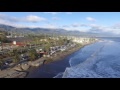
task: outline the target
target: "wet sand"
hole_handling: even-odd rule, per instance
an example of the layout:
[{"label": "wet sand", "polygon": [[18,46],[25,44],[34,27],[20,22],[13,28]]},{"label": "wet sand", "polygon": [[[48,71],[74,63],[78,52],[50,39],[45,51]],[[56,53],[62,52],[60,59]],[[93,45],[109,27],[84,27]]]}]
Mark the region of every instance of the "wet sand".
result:
[{"label": "wet sand", "polygon": [[70,54],[64,58],[57,60],[53,62],[48,63],[40,66],[35,69],[32,69],[26,78],[52,78],[58,74],[58,73],[63,72],[65,72],[63,71],[67,68],[65,67],[70,67],[69,62],[70,58],[76,53],[80,50],[79,48],[79,50],[71,54]]},{"label": "wet sand", "polygon": [[[28,78],[52,78],[57,75],[59,74],[57,73],[65,72],[63,71],[67,68],[65,67],[70,67],[69,62],[70,58],[72,58],[78,51],[79,53],[79,50],[85,46],[87,45],[84,45],[80,47],[78,47],[72,48],[66,52],[58,53],[57,52],[56,56],[53,56],[52,61],[47,61],[47,63],[45,63],[45,64],[38,67],[29,69],[29,74],[25,77]],[[91,44],[93,43],[89,43]],[[88,43],[87,46],[88,45],[89,45]]]},{"label": "wet sand", "polygon": [[33,67],[27,71],[29,71],[29,74],[24,78],[52,78],[57,75],[58,75],[58,73],[64,72],[65,68],[70,66],[69,63],[70,57],[71,59],[74,55],[75,54],[85,46],[89,45],[90,44],[94,43],[96,42],[92,42],[88,44],[85,44],[81,46],[77,47],[79,46],[70,49],[66,51],[62,52],[55,53],[57,54],[52,56],[52,60],[46,60],[45,64],[43,65],[38,66],[40,67]]}]

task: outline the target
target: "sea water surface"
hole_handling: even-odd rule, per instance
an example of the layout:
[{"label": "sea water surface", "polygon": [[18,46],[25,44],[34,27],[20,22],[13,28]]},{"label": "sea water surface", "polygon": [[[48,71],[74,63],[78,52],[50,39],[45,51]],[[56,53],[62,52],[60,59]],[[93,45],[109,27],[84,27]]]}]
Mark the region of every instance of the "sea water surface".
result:
[{"label": "sea water surface", "polygon": [[68,56],[62,60],[54,62],[41,66],[36,70],[29,75],[28,77],[37,78],[120,78],[120,38],[116,37],[110,37],[108,38],[99,38],[101,39],[100,41],[86,46],[74,53]]},{"label": "sea water surface", "polygon": [[120,78],[120,38],[101,38],[104,39],[98,42],[85,47],[81,49],[81,53],[80,51],[76,56],[72,57],[69,61],[70,67],[67,67],[63,73],[62,76],[62,78]]}]

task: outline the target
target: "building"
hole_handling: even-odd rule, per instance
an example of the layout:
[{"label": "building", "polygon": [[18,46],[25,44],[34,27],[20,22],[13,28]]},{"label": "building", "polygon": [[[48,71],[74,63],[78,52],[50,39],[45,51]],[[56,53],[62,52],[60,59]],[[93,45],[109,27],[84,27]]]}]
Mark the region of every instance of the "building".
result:
[{"label": "building", "polygon": [[71,41],[78,43],[89,43],[90,42],[90,38],[85,38],[81,37],[77,38],[79,37],[75,37],[71,39],[73,40]]},{"label": "building", "polygon": [[9,39],[12,43],[12,45],[19,46],[26,46],[27,44],[27,43],[31,42],[31,39],[30,38],[18,37],[16,38],[9,38]]}]

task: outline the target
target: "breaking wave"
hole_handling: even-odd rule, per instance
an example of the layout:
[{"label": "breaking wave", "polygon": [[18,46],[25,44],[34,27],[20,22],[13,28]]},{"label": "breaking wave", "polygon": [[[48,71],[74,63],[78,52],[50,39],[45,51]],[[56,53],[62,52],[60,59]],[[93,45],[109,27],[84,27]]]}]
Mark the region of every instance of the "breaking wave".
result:
[{"label": "breaking wave", "polygon": [[86,46],[83,48],[78,52],[71,58],[70,59],[69,61],[70,67],[67,67],[64,72],[59,73],[58,75],[53,78],[62,78],[60,77],[65,78],[120,78],[120,39],[117,40],[102,40],[96,43]]},{"label": "breaking wave", "polygon": [[101,41],[97,43],[87,46],[82,49],[81,53],[77,54],[79,56],[76,56],[71,59],[70,58],[69,64],[70,62],[71,67],[67,67],[63,74],[62,78],[119,78],[120,76],[120,46],[119,48],[120,43],[119,42],[109,41],[111,40],[107,41],[109,40],[103,40],[105,41]]}]

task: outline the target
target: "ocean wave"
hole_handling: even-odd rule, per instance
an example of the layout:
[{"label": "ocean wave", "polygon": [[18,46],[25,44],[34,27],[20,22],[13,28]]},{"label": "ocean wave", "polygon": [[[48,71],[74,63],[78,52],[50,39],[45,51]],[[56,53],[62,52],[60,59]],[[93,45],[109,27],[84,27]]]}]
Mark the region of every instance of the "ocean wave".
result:
[{"label": "ocean wave", "polygon": [[[120,50],[119,43],[118,43],[111,41],[107,41],[109,40],[102,42],[97,42],[99,43],[92,45],[94,46],[90,45],[88,45],[90,46],[86,48],[86,46],[83,50],[82,53],[86,51],[88,51],[89,54],[91,54],[89,58],[88,56],[87,59],[86,59],[81,63],[79,63],[78,61],[80,60],[76,61],[75,61],[75,57],[70,60],[70,64],[71,62],[74,63],[72,62],[78,62],[76,65],[75,65],[71,67],[67,67],[63,74],[62,78],[107,78],[105,77],[109,78],[113,78],[113,77],[115,78],[120,77],[120,69],[119,71],[120,65],[120,56],[119,56],[120,54]],[[93,49],[95,50],[92,50]],[[85,53],[84,54],[85,56]]]},{"label": "ocean wave", "polygon": [[62,78],[63,74],[63,72],[58,73],[56,76],[52,77],[54,78]]}]

